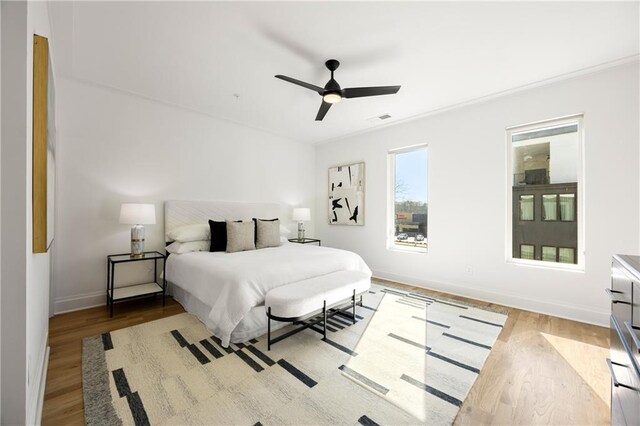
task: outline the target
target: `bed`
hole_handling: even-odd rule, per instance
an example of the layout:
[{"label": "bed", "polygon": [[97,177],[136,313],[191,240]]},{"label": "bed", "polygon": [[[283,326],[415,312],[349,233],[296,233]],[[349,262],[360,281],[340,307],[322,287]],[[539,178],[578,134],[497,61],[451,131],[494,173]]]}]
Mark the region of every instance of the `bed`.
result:
[{"label": "bed", "polygon": [[[226,347],[230,343],[239,343],[266,334],[267,319],[264,307],[264,298],[269,289],[342,270],[355,270],[365,272],[371,277],[371,271],[359,255],[351,252],[332,248],[283,242],[281,246],[235,253],[215,252],[194,252],[168,256],[166,274],[171,294],[187,311],[197,316]],[[288,217],[289,210],[277,204],[257,203],[239,203],[208,201],[166,201],[165,206],[165,235],[176,227],[206,222],[210,220],[250,220],[254,217],[261,218]]]}]

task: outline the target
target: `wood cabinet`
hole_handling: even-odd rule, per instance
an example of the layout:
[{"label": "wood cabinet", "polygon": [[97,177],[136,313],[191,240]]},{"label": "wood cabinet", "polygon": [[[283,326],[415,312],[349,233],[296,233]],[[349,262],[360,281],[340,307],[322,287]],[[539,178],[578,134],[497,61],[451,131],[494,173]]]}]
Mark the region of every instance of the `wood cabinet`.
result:
[{"label": "wood cabinet", "polygon": [[613,257],[612,265],[611,286],[607,290],[611,303],[610,332],[610,357],[607,361],[610,369],[612,382],[611,403],[611,421],[613,425],[640,425],[640,296],[640,256],[617,255]]}]

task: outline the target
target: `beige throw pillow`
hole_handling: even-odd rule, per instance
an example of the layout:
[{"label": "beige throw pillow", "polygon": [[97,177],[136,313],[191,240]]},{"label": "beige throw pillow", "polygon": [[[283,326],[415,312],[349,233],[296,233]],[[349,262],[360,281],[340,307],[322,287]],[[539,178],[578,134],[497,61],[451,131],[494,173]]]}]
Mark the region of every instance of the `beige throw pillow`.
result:
[{"label": "beige throw pillow", "polygon": [[243,222],[236,222],[226,221],[227,239],[226,252],[231,253],[249,250],[255,250],[255,229],[253,221]]},{"label": "beige throw pillow", "polygon": [[278,219],[274,220],[267,220],[255,219],[256,227],[256,248],[259,249],[270,247],[275,247],[280,246],[280,223]]}]

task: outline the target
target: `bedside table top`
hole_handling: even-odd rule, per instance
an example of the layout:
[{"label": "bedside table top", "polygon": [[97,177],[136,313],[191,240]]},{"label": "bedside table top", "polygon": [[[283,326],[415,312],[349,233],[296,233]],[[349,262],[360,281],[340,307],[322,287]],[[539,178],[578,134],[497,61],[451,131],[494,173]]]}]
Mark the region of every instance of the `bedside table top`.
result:
[{"label": "bedside table top", "polygon": [[155,251],[148,252],[144,252],[144,254],[140,256],[133,256],[129,253],[108,255],[108,260],[113,263],[129,262],[136,261],[154,259],[164,259],[165,255],[159,252]]},{"label": "bedside table top", "polygon": [[320,239],[308,238],[305,237],[304,239],[292,238],[287,240],[290,242],[299,243],[303,244],[319,242],[321,241]]}]

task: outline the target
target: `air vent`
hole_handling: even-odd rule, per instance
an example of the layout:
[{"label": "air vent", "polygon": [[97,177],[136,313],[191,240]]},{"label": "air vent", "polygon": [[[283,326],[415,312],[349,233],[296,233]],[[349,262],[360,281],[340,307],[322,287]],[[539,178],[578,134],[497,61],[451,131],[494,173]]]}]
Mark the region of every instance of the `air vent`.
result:
[{"label": "air vent", "polygon": [[372,122],[376,122],[386,120],[391,118],[392,116],[389,114],[385,114],[378,116],[367,119],[367,121]]}]

